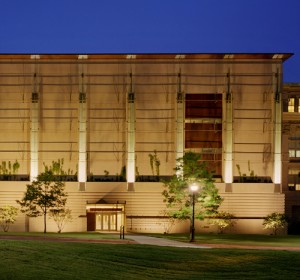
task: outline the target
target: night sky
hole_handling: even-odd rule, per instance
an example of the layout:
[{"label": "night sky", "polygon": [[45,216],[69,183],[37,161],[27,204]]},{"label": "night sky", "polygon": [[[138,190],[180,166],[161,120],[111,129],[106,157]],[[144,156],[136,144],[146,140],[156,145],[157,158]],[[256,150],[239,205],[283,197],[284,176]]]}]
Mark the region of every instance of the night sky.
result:
[{"label": "night sky", "polygon": [[0,53],[131,53],[295,53],[284,65],[284,82],[300,82],[300,0],[144,0],[53,0],[49,1],[37,0],[0,0]]}]

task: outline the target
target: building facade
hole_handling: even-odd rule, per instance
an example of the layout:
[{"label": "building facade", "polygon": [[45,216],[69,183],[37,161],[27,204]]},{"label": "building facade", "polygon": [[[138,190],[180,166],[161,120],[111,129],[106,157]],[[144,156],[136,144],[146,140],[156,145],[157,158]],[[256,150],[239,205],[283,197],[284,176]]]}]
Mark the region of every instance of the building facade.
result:
[{"label": "building facade", "polygon": [[[69,195],[68,206],[72,211],[73,221],[66,226],[67,231],[103,230],[116,231],[123,225],[127,231],[146,232],[188,232],[188,222],[174,223],[167,218],[162,196],[163,186],[158,180],[173,175],[177,157],[182,157],[185,151],[190,150],[201,153],[215,177],[216,183],[224,200],[221,210],[233,213],[239,220],[232,231],[249,233],[266,232],[262,227],[263,217],[273,212],[285,212],[286,182],[282,171],[291,164],[286,162],[287,150],[282,151],[282,64],[291,54],[146,54],[34,55],[15,55],[0,55],[0,69],[1,159],[0,204],[15,205],[15,200],[21,198],[28,183],[53,161],[62,160],[68,173],[66,177],[66,189]],[[42,231],[39,218],[28,218],[21,213],[11,230],[28,231]],[[197,231],[216,231],[213,227],[205,223],[198,223]],[[159,159],[160,165],[152,166],[149,154]],[[49,220],[50,230],[55,230],[55,225]]]},{"label": "building facade", "polygon": [[300,167],[300,117],[299,119],[300,107],[299,99],[300,97],[300,84],[285,84],[283,88],[283,93],[282,97],[283,101],[283,128],[282,141],[283,143],[282,148],[283,166],[282,171],[283,177],[282,184],[283,192],[285,195],[286,206],[285,204],[285,211],[290,220],[289,233],[296,234],[300,234]]}]

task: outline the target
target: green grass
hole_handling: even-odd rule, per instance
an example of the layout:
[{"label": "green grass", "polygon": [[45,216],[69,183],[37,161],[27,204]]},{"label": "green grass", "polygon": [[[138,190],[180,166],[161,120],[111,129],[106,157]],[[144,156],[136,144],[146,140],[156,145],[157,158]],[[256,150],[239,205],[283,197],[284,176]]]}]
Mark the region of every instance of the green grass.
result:
[{"label": "green grass", "polygon": [[46,233],[46,234],[39,232],[0,232],[0,237],[3,236],[20,236],[31,237],[29,236],[43,237],[68,238],[89,239],[94,239],[98,240],[107,239],[119,239],[119,234],[100,233],[98,232],[76,232],[56,233]]},{"label": "green grass", "polygon": [[123,245],[106,244],[74,243],[0,240],[0,279],[67,279],[111,279],[183,279],[282,279],[299,279],[300,271],[300,252],[262,250],[202,249],[194,249],[121,244]]},{"label": "green grass", "polygon": [[[196,243],[203,244],[228,244],[243,245],[266,246],[270,246],[285,247],[283,246],[293,247],[297,246],[300,247],[300,236],[294,235],[285,235],[279,236],[267,235],[245,234],[197,234],[195,237]],[[102,233],[96,232],[81,232],[54,233],[48,233],[44,234],[39,232],[0,232],[0,237],[8,235],[19,236],[34,236],[41,237],[70,238],[87,239],[106,240],[111,239],[109,240],[119,239],[119,234]],[[166,238],[184,242],[189,242],[189,234],[147,234],[149,235],[162,238]],[[130,235],[125,233],[125,239],[130,240]]]},{"label": "green grass", "polygon": [[[198,234],[195,239],[196,243],[203,244],[227,244],[244,245],[267,246],[276,246],[281,247],[285,246],[289,247],[293,247],[297,246],[300,247],[300,235],[285,235],[279,236],[267,235],[245,234]],[[189,234],[151,234],[152,236],[171,239],[184,242],[189,242]]]}]

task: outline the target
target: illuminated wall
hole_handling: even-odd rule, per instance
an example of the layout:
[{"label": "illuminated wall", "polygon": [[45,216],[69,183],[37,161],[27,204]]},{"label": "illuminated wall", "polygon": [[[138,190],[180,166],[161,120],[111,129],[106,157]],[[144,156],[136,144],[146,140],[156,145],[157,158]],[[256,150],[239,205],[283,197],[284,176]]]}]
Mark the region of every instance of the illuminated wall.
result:
[{"label": "illuminated wall", "polygon": [[[143,219],[137,216],[152,217],[157,224],[155,217],[162,215],[164,207],[161,197],[161,183],[148,183],[158,174],[156,169],[151,168],[149,154],[155,153],[160,161],[159,176],[173,176],[177,156],[182,156],[185,149],[200,152],[216,173],[220,189],[225,198],[224,207],[242,217],[261,218],[266,212],[251,213],[256,204],[250,204],[241,212],[235,208],[233,198],[245,201],[251,200],[253,188],[258,194],[265,191],[264,183],[269,183],[268,195],[261,200],[263,204],[271,203],[268,209],[282,211],[284,203],[282,195],[279,204],[271,196],[280,194],[281,174],[281,111],[281,100],[277,98],[281,88],[282,62],[291,55],[255,54],[241,54],[133,55],[92,55],[0,55],[0,112],[1,132],[0,162],[12,165],[16,160],[21,164],[15,175],[24,175],[23,180],[27,181],[43,170],[43,165],[59,159],[64,159],[64,168],[72,175],[77,174],[78,183],[72,182],[70,199],[75,213],[81,217],[74,228],[83,230],[86,200],[99,201],[108,188],[111,200],[126,199],[126,215],[136,217],[137,227],[142,230]],[[235,184],[242,183],[240,173],[263,178],[261,182],[248,191],[239,193]],[[13,201],[13,194],[3,185],[1,194],[6,196],[6,202]],[[146,184],[149,192],[141,191],[140,184]],[[111,183],[121,187],[112,188]],[[88,191],[92,185],[93,192]]]}]

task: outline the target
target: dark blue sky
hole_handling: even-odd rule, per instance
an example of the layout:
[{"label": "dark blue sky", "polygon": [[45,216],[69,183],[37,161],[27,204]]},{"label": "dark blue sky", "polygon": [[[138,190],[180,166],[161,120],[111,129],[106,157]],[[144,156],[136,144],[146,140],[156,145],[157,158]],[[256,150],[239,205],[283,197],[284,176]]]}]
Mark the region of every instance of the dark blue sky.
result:
[{"label": "dark blue sky", "polygon": [[300,0],[80,0],[53,0],[49,1],[37,0],[1,0],[0,13],[0,53],[156,53],[237,53],[259,52],[278,53],[282,52],[295,54],[284,65],[284,82],[300,82]]}]

